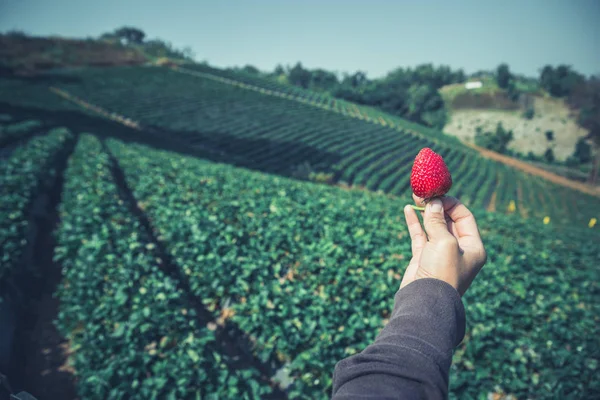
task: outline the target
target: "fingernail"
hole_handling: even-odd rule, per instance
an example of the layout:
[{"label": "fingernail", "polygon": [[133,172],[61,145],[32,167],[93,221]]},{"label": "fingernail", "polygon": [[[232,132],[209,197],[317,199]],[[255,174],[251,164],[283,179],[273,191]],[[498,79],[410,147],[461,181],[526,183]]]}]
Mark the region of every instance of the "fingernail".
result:
[{"label": "fingernail", "polygon": [[430,209],[432,213],[441,213],[443,210],[443,208],[441,200],[437,199],[433,199],[429,204],[430,204]]}]

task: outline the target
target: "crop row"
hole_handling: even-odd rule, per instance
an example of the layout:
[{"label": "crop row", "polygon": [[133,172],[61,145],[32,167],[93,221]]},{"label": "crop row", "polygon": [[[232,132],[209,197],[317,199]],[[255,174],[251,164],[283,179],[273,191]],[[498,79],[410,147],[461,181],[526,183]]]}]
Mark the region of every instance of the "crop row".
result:
[{"label": "crop row", "polygon": [[[404,202],[367,192],[352,192],[256,173],[111,140],[108,145],[123,169],[127,183],[181,272],[186,276],[193,291],[216,316],[233,322],[252,339],[254,353],[264,361],[276,356],[283,364],[290,398],[327,398],[335,362],[365,347],[389,317],[392,297],[411,252],[402,220],[397,216]],[[520,397],[580,397],[600,391],[593,377],[598,367],[597,340],[589,334],[597,322],[598,272],[594,268],[600,255],[593,246],[594,238],[565,232],[559,239],[541,223],[527,223],[517,218],[478,212],[477,216],[490,253],[490,261],[465,298],[471,333],[457,352],[451,382],[454,397],[473,398],[498,386]]]},{"label": "crop row", "polygon": [[59,328],[69,340],[73,354],[73,364],[78,376],[78,393],[84,399],[135,399],[228,398],[257,398],[269,393],[271,389],[258,380],[258,371],[252,368],[231,369],[232,361],[219,349],[214,326],[202,325],[199,317],[185,292],[180,289],[176,280],[162,270],[163,263],[154,242],[120,196],[111,172],[111,162],[97,138],[83,134],[66,170],[63,201],[60,207],[61,222],[55,259],[62,264],[64,279],[58,294],[60,301]]},{"label": "crop row", "polygon": [[173,258],[189,279],[195,295],[201,296],[208,307],[221,315],[228,315],[255,343],[255,354],[265,361],[275,355],[285,366],[285,372],[292,384],[290,396],[328,396],[334,363],[364,346],[372,339],[390,311],[389,300],[399,285],[398,260],[407,258],[408,243],[393,240],[400,228],[397,218],[384,220],[379,214],[382,207],[371,207],[385,198],[353,193],[338,200],[340,191],[256,174],[159,152],[146,153],[146,149],[111,142],[109,146],[115,154],[138,201],[148,215]]},{"label": "crop row", "polygon": [[54,173],[53,162],[60,154],[66,142],[72,138],[71,132],[63,128],[54,128],[45,135],[33,138],[15,150],[10,157],[0,163],[0,283],[0,303],[6,294],[12,292],[11,275],[23,272],[26,248],[32,243],[30,216],[33,200],[44,190],[45,182],[50,181]]},{"label": "crop row", "polygon": [[23,121],[15,122],[5,121],[7,122],[0,121],[0,147],[6,146],[7,144],[27,138],[29,134],[36,130],[40,128],[40,122],[36,120],[27,120]]},{"label": "crop row", "polygon": [[[255,76],[242,72],[237,72],[222,70],[201,64],[188,64],[176,69],[183,72],[200,73],[213,79],[223,79],[230,84],[245,84],[247,88],[259,91],[264,94],[278,94],[336,112],[341,114],[391,127],[397,127],[410,130],[435,140],[456,144],[456,140],[452,137],[445,136],[442,132],[429,128],[389,114],[372,107],[355,104],[347,101],[335,98],[323,93],[317,93],[290,85],[279,83],[269,79]],[[271,92],[266,93],[265,89]]]},{"label": "crop row", "polygon": [[[407,179],[412,159],[421,147],[430,146],[445,157],[452,156],[461,161],[451,168],[455,184],[452,194],[459,195],[467,203],[476,207],[489,208],[492,200],[494,209],[507,213],[512,202],[520,215],[526,214],[559,222],[575,220],[582,226],[597,215],[598,199],[525,175],[494,161],[484,159],[474,152],[456,144],[440,144],[382,124],[375,124],[353,119],[296,101],[238,87],[198,76],[189,76],[166,69],[146,68],[123,68],[108,72],[93,70],[80,72],[79,83],[64,86],[70,91],[104,107],[115,110],[146,125],[155,126],[165,130],[165,135],[175,135],[193,145],[209,146],[231,156],[233,162],[256,169],[286,175],[299,176],[296,172],[304,164],[308,170],[332,175],[334,182],[338,181],[396,195],[406,194],[409,188]],[[564,197],[573,207],[556,207],[555,197]],[[522,201],[517,198],[515,179],[521,181]],[[539,190],[546,186],[553,190]],[[532,203],[529,196],[536,197]]]}]

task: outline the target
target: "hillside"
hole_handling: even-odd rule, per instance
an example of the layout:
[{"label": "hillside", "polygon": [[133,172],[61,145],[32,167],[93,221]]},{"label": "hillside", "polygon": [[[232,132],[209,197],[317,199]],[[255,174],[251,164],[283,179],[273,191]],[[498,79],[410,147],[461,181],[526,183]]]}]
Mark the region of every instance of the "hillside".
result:
[{"label": "hillside", "polygon": [[[503,90],[499,89],[494,81],[490,79],[483,79],[483,88],[466,90],[463,84],[456,84],[443,87],[440,91],[450,112],[449,122],[444,127],[444,132],[469,142],[473,142],[477,127],[481,127],[485,131],[494,131],[498,123],[502,123],[503,127],[513,131],[514,139],[509,145],[509,149],[526,155],[530,152],[541,157],[548,148],[552,149],[557,160],[564,161],[573,154],[578,139],[587,135],[588,131],[580,127],[577,123],[576,116],[563,100],[553,98],[538,89],[525,95],[530,97],[529,101],[534,111],[533,119],[524,118],[524,105],[511,101]],[[553,132],[554,140],[548,141],[545,134],[549,131]]]},{"label": "hillside", "polygon": [[34,37],[18,34],[0,35],[0,73],[32,74],[37,71],[66,67],[98,66],[135,65],[144,64],[148,58],[139,50],[113,43],[91,39],[87,40],[73,39],[58,37]]},{"label": "hillside", "polygon": [[[255,160],[255,172],[202,158],[231,159],[231,155],[196,148],[191,143],[230,132],[222,141],[237,146],[243,143],[235,125],[250,131],[260,129],[262,118],[278,117],[261,136],[285,126],[288,134],[310,135],[316,128],[310,121],[319,120],[346,133],[371,126],[354,118],[342,126],[338,115],[285,99],[277,99],[207,80],[199,87],[192,84],[198,79],[169,70],[115,69],[122,86],[135,74],[148,81],[147,91],[153,88],[149,75],[166,76],[178,91],[177,79],[190,90],[181,94],[184,101],[146,94],[136,106],[139,113],[186,126],[213,118],[213,129],[169,131],[126,126],[64,103],[44,86],[2,81],[2,87],[21,87],[19,99],[0,103],[4,130],[21,139],[1,168],[2,187],[11,188],[0,196],[2,207],[12,212],[4,222],[20,229],[0,229],[3,254],[13,254],[0,270],[0,287],[20,287],[35,274],[44,276],[56,268],[65,274],[56,292],[60,302],[57,327],[70,344],[68,367],[45,364],[43,384],[34,386],[27,380],[22,387],[44,400],[44,389],[55,387],[57,372],[76,371],[79,398],[187,398],[197,395],[227,399],[252,398],[329,398],[333,366],[337,361],[364,348],[388,320],[393,296],[410,255],[410,243],[399,211],[410,199],[407,192],[397,197],[316,184],[256,171],[270,165],[274,173],[287,165],[278,153],[290,158],[290,151],[262,141],[253,151],[271,150]],[[463,300],[469,316],[469,333],[455,353],[450,386],[452,399],[508,394],[521,398],[592,398],[598,395],[596,337],[598,308],[597,229],[562,230],[558,239],[552,225],[475,209],[490,260]],[[25,267],[18,256],[47,238],[26,233],[31,230],[29,200],[48,192],[61,193],[44,207],[59,217],[53,229],[57,241],[51,251],[55,266],[36,260]],[[96,95],[124,107],[130,87],[109,87],[115,98],[101,92]],[[80,81],[90,90],[108,83],[109,71],[87,71],[95,77]],[[232,124],[225,130],[219,109],[223,107]],[[5,128],[30,121],[19,133]],[[161,79],[154,77],[163,94],[168,90]],[[46,342],[28,344],[41,352]],[[185,137],[193,140],[186,146],[175,146]],[[314,147],[303,153],[305,158],[316,152]],[[313,109],[311,118],[296,119]],[[161,104],[162,115],[152,104]],[[467,195],[479,188],[471,185]]]},{"label": "hillside", "polygon": [[[598,199],[551,183],[483,158],[476,152],[447,136],[375,110],[309,92],[279,92],[273,88],[261,87],[206,72],[203,66],[173,70],[153,67],[79,71],[58,82],[56,87],[84,102],[92,109],[101,108],[106,115],[117,114],[121,120],[138,123],[142,130],[152,129],[161,134],[179,138],[190,145],[211,153],[215,158],[253,169],[306,179],[317,179],[326,182],[402,195],[409,189],[407,176],[415,153],[422,147],[429,146],[444,155],[455,177],[455,193],[472,206],[541,219],[548,216],[555,222],[572,223],[574,219],[584,226],[595,214],[595,207],[583,207],[585,203],[596,204]],[[576,208],[564,207],[559,204],[581,204]],[[181,115],[179,119],[164,118],[169,115]],[[535,199],[542,205],[534,208]]]},{"label": "hillside", "polygon": [[[566,130],[573,121],[562,103],[547,99],[533,87],[519,87],[534,96],[535,117],[525,125],[517,105],[491,84],[468,94],[461,85],[443,88],[444,101],[452,106],[451,136],[383,111],[241,71],[223,70],[202,64],[173,62],[171,54],[187,55],[155,39],[153,57],[142,50],[142,44],[122,45],[118,30],[98,41],[11,36],[10,43],[0,34],[0,364],[0,400],[9,381],[13,391],[27,390],[39,400],[170,399],[327,399],[331,397],[333,368],[338,361],[363,350],[389,321],[393,300],[413,251],[401,209],[412,201],[409,177],[414,157],[421,148],[429,146],[444,157],[455,182],[449,194],[460,198],[474,212],[488,255],[487,263],[462,299],[467,315],[466,336],[454,351],[449,380],[449,399],[600,399],[600,188],[561,178],[522,161],[465,145],[462,135],[480,124],[492,127],[499,117],[508,129],[514,122],[517,150],[547,145],[544,129],[554,129],[557,156],[571,144]],[[483,104],[487,109],[475,111],[464,105]]]}]

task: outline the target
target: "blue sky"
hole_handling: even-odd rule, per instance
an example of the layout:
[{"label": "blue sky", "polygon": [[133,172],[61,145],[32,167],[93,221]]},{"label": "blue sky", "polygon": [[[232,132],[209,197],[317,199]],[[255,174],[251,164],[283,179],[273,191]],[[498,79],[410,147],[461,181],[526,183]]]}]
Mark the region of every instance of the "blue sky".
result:
[{"label": "blue sky", "polygon": [[444,64],[470,72],[493,68],[506,61],[514,72],[535,76],[543,65],[565,63],[585,74],[600,74],[600,0],[586,0],[431,1],[373,0],[233,1],[75,0],[0,0],[0,31],[16,29],[37,35],[58,35],[72,37],[95,36],[123,25],[132,25],[142,29],[151,37],[160,37],[180,47],[191,46],[198,58],[218,67],[251,64],[265,70],[272,70],[277,63],[292,64],[298,61],[311,68],[320,67],[341,72],[366,71],[370,77],[379,77],[397,66],[412,66],[422,63]]}]

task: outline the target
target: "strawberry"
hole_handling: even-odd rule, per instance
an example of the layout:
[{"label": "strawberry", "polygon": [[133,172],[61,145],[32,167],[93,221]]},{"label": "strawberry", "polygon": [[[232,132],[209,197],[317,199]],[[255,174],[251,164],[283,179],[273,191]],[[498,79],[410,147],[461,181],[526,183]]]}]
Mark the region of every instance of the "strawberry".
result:
[{"label": "strawberry", "polygon": [[452,179],[449,171],[442,157],[428,148],[422,148],[416,157],[412,169],[410,181],[412,189],[415,195],[426,200],[446,194],[452,186]]}]

